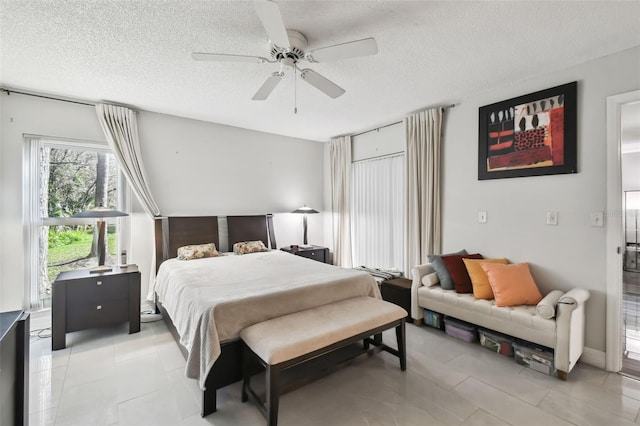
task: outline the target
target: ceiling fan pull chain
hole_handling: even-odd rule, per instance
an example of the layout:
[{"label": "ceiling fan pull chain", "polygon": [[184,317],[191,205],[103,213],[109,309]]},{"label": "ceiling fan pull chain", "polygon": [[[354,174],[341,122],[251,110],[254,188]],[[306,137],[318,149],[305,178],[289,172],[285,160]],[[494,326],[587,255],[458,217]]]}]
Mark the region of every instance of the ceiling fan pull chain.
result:
[{"label": "ceiling fan pull chain", "polygon": [[294,67],[294,114],[297,114],[297,69],[298,68]]}]

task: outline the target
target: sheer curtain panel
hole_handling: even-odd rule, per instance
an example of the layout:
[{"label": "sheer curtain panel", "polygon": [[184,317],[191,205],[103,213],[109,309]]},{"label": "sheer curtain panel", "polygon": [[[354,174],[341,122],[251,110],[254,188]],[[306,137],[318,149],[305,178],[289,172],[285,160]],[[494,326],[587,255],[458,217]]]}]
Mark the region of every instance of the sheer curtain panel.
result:
[{"label": "sheer curtain panel", "polygon": [[441,134],[442,108],[434,108],[405,118],[404,123],[406,138],[406,211],[405,258],[405,274],[410,278],[411,267],[426,263],[428,254],[441,253]]},{"label": "sheer curtain panel", "polygon": [[401,154],[380,158],[360,161],[353,163],[353,194],[351,224],[352,232],[353,258],[355,266],[364,266],[385,269],[395,269],[402,271],[404,267],[404,180],[405,156]]},{"label": "sheer curtain panel", "polygon": [[153,198],[145,176],[140,147],[136,116],[136,112],[125,107],[103,104],[96,104],[97,116],[108,143],[116,158],[124,174],[145,210],[150,216],[155,217],[160,215],[159,209]]},{"label": "sheer curtain panel", "polygon": [[330,155],[332,215],[334,251],[334,264],[344,267],[352,267],[351,235],[350,226],[351,154],[351,136],[343,136],[345,137],[335,138],[330,141]]}]

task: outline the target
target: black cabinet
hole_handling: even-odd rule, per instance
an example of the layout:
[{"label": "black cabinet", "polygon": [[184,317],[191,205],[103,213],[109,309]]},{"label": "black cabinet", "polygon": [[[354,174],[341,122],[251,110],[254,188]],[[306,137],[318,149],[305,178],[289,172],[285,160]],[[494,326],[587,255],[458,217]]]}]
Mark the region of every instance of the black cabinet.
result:
[{"label": "black cabinet", "polygon": [[87,270],[61,272],[53,284],[52,305],[52,350],[66,348],[66,333],[90,328],[126,322],[129,322],[129,333],[140,332],[140,273],[136,265],[130,265],[126,267],[114,267],[111,271],[99,273],[92,273]]},{"label": "black cabinet", "polygon": [[405,278],[397,278],[383,281],[380,286],[381,293],[383,300],[393,303],[403,308],[408,312],[407,321],[412,321],[411,312],[411,293],[412,281]]},{"label": "black cabinet", "polygon": [[0,312],[0,425],[28,425],[29,379],[29,335],[30,327],[29,314],[23,311]]},{"label": "black cabinet", "polygon": [[309,246],[303,247],[297,246],[289,246],[282,248],[282,250],[293,254],[311,259],[324,263],[328,263],[328,248],[319,246]]}]

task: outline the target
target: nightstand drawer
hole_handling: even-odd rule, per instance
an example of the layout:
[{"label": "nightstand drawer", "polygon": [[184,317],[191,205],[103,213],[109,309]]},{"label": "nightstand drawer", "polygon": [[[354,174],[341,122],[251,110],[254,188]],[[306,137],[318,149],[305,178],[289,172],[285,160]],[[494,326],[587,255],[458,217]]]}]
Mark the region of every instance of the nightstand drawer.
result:
[{"label": "nightstand drawer", "polygon": [[76,305],[66,311],[66,331],[69,332],[95,327],[125,322],[129,321],[129,304],[128,300],[113,301]]},{"label": "nightstand drawer", "polygon": [[85,279],[72,281],[68,282],[66,291],[67,303],[73,306],[96,302],[106,302],[116,300],[128,299],[129,295],[129,280],[128,275],[93,277]]},{"label": "nightstand drawer", "polygon": [[325,260],[324,257],[324,250],[310,250],[308,251],[300,251],[296,253],[298,256],[307,257],[310,259],[316,260],[319,262],[323,262],[323,264]]},{"label": "nightstand drawer", "polygon": [[310,250],[300,251],[296,252],[297,255],[315,260],[322,262],[326,262],[325,255],[326,250],[322,249],[317,249],[319,250]]}]

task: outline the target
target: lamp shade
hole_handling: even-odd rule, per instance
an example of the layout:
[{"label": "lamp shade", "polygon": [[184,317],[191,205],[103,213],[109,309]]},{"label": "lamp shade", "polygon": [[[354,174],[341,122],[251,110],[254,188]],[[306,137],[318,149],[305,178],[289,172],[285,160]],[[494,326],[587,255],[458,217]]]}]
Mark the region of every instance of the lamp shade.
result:
[{"label": "lamp shade", "polygon": [[128,216],[128,213],[102,206],[98,206],[74,215],[71,217],[78,218],[93,218],[98,219],[97,223],[98,235],[97,247],[98,263],[98,267],[90,270],[90,272],[95,272],[97,273],[110,271],[111,267],[104,266],[105,262],[106,249],[105,244],[105,225],[104,218]]},{"label": "lamp shade", "polygon": [[308,214],[319,213],[318,211],[312,208],[305,205],[304,206],[297,209],[291,212],[291,213]]},{"label": "lamp shade", "polygon": [[98,218],[117,217],[128,216],[128,213],[102,206],[98,206],[91,209],[86,210],[80,213],[74,215],[71,217],[78,218]]}]

